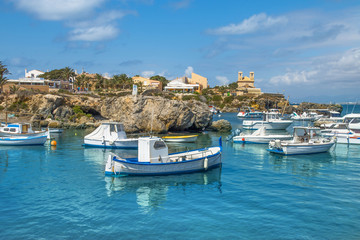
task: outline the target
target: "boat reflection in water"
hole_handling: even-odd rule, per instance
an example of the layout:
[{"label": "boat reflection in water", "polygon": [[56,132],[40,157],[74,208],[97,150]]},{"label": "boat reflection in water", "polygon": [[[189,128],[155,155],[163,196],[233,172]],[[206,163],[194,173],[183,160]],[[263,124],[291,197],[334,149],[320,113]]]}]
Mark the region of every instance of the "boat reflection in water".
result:
[{"label": "boat reflection in water", "polygon": [[221,167],[213,169],[206,172],[179,175],[159,176],[124,177],[117,178],[111,177],[105,177],[106,187],[108,196],[118,193],[135,193],[139,207],[146,213],[150,211],[154,208],[160,207],[167,199],[167,192],[172,188],[179,188],[183,191],[190,189],[195,185],[202,188],[209,188],[221,192]]}]

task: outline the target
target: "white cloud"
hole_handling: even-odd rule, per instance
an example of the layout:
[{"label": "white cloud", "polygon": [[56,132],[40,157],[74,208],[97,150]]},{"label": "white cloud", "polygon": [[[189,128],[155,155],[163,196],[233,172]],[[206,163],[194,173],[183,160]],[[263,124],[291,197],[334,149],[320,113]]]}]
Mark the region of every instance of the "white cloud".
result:
[{"label": "white cloud", "polygon": [[144,71],[140,74],[144,77],[147,78],[149,78],[155,75],[155,71]]},{"label": "white cloud", "polygon": [[99,41],[111,39],[117,36],[117,35],[119,31],[118,29],[110,25],[106,26],[100,26],[80,29],[75,29],[70,32],[69,40],[74,41]]},{"label": "white cloud", "polygon": [[92,12],[95,8],[99,7],[104,1],[104,0],[51,0],[13,0],[16,7],[37,17],[44,20],[57,20],[76,19],[87,15]]},{"label": "white cloud", "polygon": [[343,88],[345,87],[358,88],[360,77],[360,48],[356,48],[349,50],[338,56],[327,56],[316,58],[312,61],[311,68],[300,71],[288,71],[286,74],[273,77],[270,80],[270,84],[279,85],[283,84],[290,85],[307,84],[305,85],[320,89],[331,87],[336,87]]},{"label": "white cloud", "polygon": [[180,0],[182,1],[177,1],[170,4],[171,7],[177,10],[189,7],[192,0]]},{"label": "white cloud", "polygon": [[230,81],[229,80],[227,77],[223,76],[216,76],[216,81],[217,79],[220,83],[220,85],[228,85]]},{"label": "white cloud", "polygon": [[185,76],[190,77],[191,77],[191,73],[195,72],[194,71],[193,67],[189,66],[188,66],[185,71]]},{"label": "white cloud", "polygon": [[209,30],[209,33],[219,35],[237,35],[251,33],[262,30],[271,28],[272,27],[286,24],[288,20],[285,16],[279,17],[272,17],[268,16],[264,13],[259,13],[261,14],[251,16],[251,17],[242,21],[241,23],[237,24],[232,24],[215,29],[211,30]]}]

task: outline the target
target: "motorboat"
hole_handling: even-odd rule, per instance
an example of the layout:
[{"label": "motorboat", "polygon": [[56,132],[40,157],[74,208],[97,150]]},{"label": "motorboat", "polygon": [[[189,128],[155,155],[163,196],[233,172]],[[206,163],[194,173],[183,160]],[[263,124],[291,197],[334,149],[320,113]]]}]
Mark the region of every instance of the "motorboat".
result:
[{"label": "motorboat", "polygon": [[43,134],[44,135],[34,136],[16,136],[0,137],[0,145],[5,146],[16,146],[35,145],[43,145],[47,140],[47,135]]},{"label": "motorboat", "polygon": [[47,131],[34,131],[30,123],[10,123],[6,124],[2,124],[2,125],[0,128],[0,136],[2,137],[21,136],[27,136],[25,137],[32,136],[39,136],[46,135],[47,133]]},{"label": "motorboat", "polygon": [[244,129],[254,130],[258,129],[263,126],[265,126],[267,130],[284,130],[292,124],[294,122],[291,120],[284,120],[280,118],[280,114],[276,112],[268,112],[264,114],[264,116],[263,120],[244,120],[242,125]]},{"label": "motorboat", "polygon": [[267,149],[269,152],[278,154],[287,155],[309,154],[325,152],[329,151],[331,147],[335,144],[335,138],[326,138],[321,136],[320,128],[310,127],[294,127],[293,140],[273,140],[269,142],[269,149]]},{"label": "motorboat", "polygon": [[343,121],[344,123],[348,123],[348,127],[351,131],[352,130],[357,133],[360,133],[360,114],[358,113],[350,113],[352,114],[348,114],[343,117]]},{"label": "motorboat", "polygon": [[198,135],[186,135],[182,136],[165,136],[161,138],[166,142],[173,142],[188,143],[195,142],[197,139]]},{"label": "motorboat", "polygon": [[60,128],[48,128],[49,133],[61,133],[65,130],[64,129]]},{"label": "motorboat", "polygon": [[293,112],[290,117],[291,120],[298,121],[315,121],[316,117],[312,115],[307,114],[309,113],[303,112],[303,113],[299,115],[295,112]]},{"label": "motorboat", "polygon": [[124,127],[122,123],[116,122],[103,122],[99,127],[89,134],[84,137],[84,145],[91,147],[114,148],[138,148],[138,138],[127,138],[126,132],[124,131]]},{"label": "motorboat", "polygon": [[179,174],[204,171],[221,166],[221,136],[219,140],[220,146],[175,153],[168,154],[168,148],[164,140],[158,137],[141,137],[138,141],[138,158],[122,158],[110,152],[105,168],[105,175],[111,176],[136,175],[164,175]]},{"label": "motorboat", "polygon": [[240,110],[238,114],[237,115],[238,118],[243,119],[258,119],[263,117],[263,112],[257,111],[256,112],[254,108],[250,108],[250,107],[246,110]]},{"label": "motorboat", "polygon": [[240,135],[233,137],[233,142],[236,143],[255,143],[266,144],[270,142],[272,140],[278,139],[283,140],[289,140],[293,137],[291,135],[279,134],[266,134],[266,128],[267,127],[263,126],[251,134],[249,134],[241,133]]},{"label": "motorboat", "polygon": [[329,126],[325,129],[321,130],[321,134],[325,137],[335,137],[337,143],[348,144],[360,144],[360,134],[357,133],[352,130],[350,130],[347,123],[333,123],[333,124]]}]

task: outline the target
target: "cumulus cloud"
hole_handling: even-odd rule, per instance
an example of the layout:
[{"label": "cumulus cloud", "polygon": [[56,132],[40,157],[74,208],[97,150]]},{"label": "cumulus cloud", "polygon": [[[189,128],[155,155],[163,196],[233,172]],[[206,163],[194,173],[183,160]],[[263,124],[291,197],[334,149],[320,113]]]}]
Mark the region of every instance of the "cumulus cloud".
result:
[{"label": "cumulus cloud", "polygon": [[229,83],[230,82],[228,78],[224,76],[216,76],[216,80],[221,83],[219,84],[222,85],[228,85]]},{"label": "cumulus cloud", "polygon": [[357,86],[360,79],[360,48],[355,48],[350,50],[349,50],[338,56],[328,56],[314,59],[311,65],[314,66],[310,69],[306,69],[301,71],[289,71],[283,75],[275,76],[270,79],[270,84],[279,85],[283,84],[290,85],[304,84],[315,87],[322,87],[337,86],[341,88],[346,87],[358,88]]},{"label": "cumulus cloud", "polygon": [[188,66],[185,71],[185,76],[190,77],[191,77],[191,72],[192,74],[194,70],[193,67],[189,66]]},{"label": "cumulus cloud", "polygon": [[96,8],[100,6],[104,1],[104,0],[50,0],[12,0],[17,8],[29,13],[40,19],[47,20],[63,20],[80,18],[85,16],[92,12]]},{"label": "cumulus cloud", "polygon": [[264,13],[259,13],[261,14],[254,15],[238,24],[232,24],[215,29],[214,29],[207,31],[211,34],[220,35],[236,35],[252,33],[258,31],[271,28],[272,27],[286,24],[288,20],[287,18],[283,16],[279,17],[272,17],[268,16]]}]

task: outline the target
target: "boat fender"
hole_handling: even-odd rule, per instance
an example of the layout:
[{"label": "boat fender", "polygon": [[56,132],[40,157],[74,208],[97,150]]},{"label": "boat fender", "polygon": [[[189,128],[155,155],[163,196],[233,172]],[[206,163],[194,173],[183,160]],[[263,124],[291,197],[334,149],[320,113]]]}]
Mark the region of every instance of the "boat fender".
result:
[{"label": "boat fender", "polygon": [[208,158],[205,158],[204,161],[204,169],[207,170],[208,168]]}]

